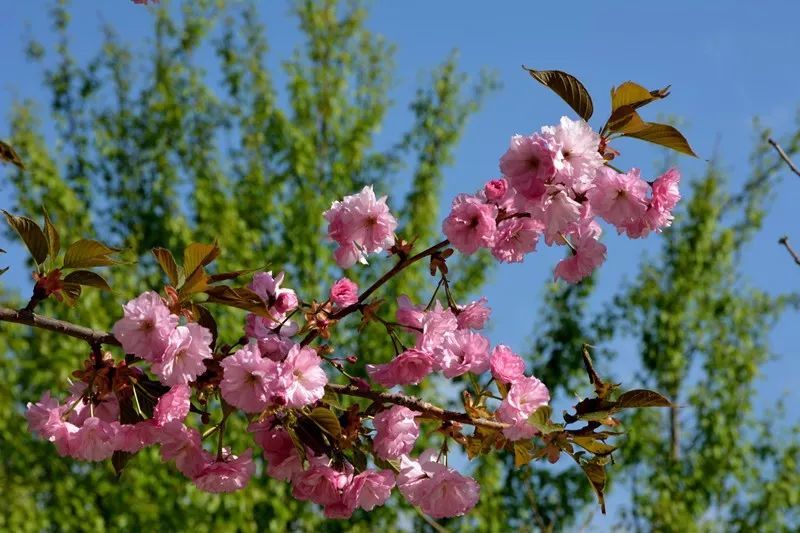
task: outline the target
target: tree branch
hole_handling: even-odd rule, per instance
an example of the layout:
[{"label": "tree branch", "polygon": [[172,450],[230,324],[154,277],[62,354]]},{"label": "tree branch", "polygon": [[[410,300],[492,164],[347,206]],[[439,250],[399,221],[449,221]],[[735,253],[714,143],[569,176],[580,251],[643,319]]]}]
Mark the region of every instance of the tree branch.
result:
[{"label": "tree branch", "polygon": [[768,138],[768,143],[772,145],[778,153],[780,157],[784,160],[792,172],[798,176],[800,176],[800,170],[792,161],[780,145],[772,138]]},{"label": "tree branch", "polygon": [[[483,419],[472,419],[465,413],[446,410],[417,398],[401,394],[382,392],[369,389],[363,389],[352,385],[328,384],[325,389],[336,393],[404,406],[416,411],[429,418],[495,429],[502,429],[509,426],[500,422]],[[102,344],[106,345],[121,346],[120,342],[110,333],[88,328],[65,321],[42,316],[32,313],[0,307],[0,322],[10,322],[29,326],[50,331],[85,341],[94,346]],[[437,247],[446,245],[441,243]]]},{"label": "tree branch", "polygon": [[788,252],[794,260],[797,265],[800,265],[800,255],[789,245],[787,236],[782,236],[778,241],[778,243],[786,248]]}]

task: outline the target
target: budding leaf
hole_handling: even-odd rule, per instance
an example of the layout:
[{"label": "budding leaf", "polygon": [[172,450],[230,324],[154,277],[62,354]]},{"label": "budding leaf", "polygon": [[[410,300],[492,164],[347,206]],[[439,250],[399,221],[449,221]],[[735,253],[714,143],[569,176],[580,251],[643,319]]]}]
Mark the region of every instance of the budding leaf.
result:
[{"label": "budding leaf", "polygon": [[697,156],[690,146],[685,137],[674,127],[670,125],[664,124],[646,122],[644,128],[624,134],[627,136],[643,140],[672,149],[678,152],[695,157]]},{"label": "budding leaf", "polygon": [[528,419],[528,423],[538,429],[543,434],[547,434],[562,430],[564,429],[563,425],[551,422],[552,409],[549,405],[545,405],[538,408]]},{"label": "budding leaf", "polygon": [[624,133],[631,133],[645,128],[646,124],[635,110],[635,108],[629,105],[625,105],[613,111],[602,131]]},{"label": "budding leaf", "polygon": [[21,159],[12,146],[3,141],[0,141],[0,160],[10,163],[16,166],[21,170],[25,170],[25,166]]},{"label": "budding leaf", "polygon": [[539,71],[522,66],[533,78],[549,88],[561,97],[572,109],[576,111],[581,118],[588,121],[593,113],[593,104],[590,95],[584,86],[578,79],[571,75],[562,71],[555,70],[543,71]]},{"label": "budding leaf", "polygon": [[48,255],[49,248],[47,239],[41,228],[32,219],[25,217],[17,217],[3,210],[3,212],[9,224],[17,233],[23,241],[37,265],[43,264]]},{"label": "budding leaf", "polygon": [[669,399],[654,391],[641,389],[637,389],[628,391],[620,395],[616,402],[616,408],[647,407],[668,407],[672,405]]},{"label": "budding leaf", "polygon": [[45,230],[48,246],[49,256],[53,261],[56,258],[60,250],[60,237],[58,232],[51,220],[47,211],[43,208],[44,212]]},{"label": "budding leaf", "polygon": [[168,249],[162,248],[152,248],[152,253],[163,270],[167,275],[172,285],[176,287],[179,283],[179,273],[178,266],[172,254]]},{"label": "budding leaf", "polygon": [[65,252],[63,268],[85,268],[99,266],[107,266],[119,264],[121,261],[109,256],[121,250],[117,248],[111,248],[98,241],[90,239],[80,239],[69,246]]},{"label": "budding leaf", "polygon": [[216,242],[213,244],[191,243],[184,251],[184,270],[187,276],[191,276],[198,267],[204,266],[209,264],[219,256],[220,250]]},{"label": "budding leaf", "polygon": [[98,288],[102,290],[111,291],[111,288],[103,277],[94,272],[86,270],[77,270],[67,274],[64,278],[64,282],[69,283],[73,283],[84,286],[89,286]]},{"label": "budding leaf", "polygon": [[80,296],[82,291],[81,286],[75,283],[64,283],[61,293],[65,304],[70,307],[74,306]]},{"label": "budding leaf", "polygon": [[330,410],[322,407],[317,407],[311,411],[309,417],[328,434],[338,439],[342,433],[342,429],[338,419],[334,413]]},{"label": "budding leaf", "polygon": [[612,105],[612,113],[620,108],[624,106],[629,106],[635,109],[648,104],[656,100],[666,98],[669,94],[670,86],[652,91],[647,90],[646,88],[631,81],[626,81],[618,87],[612,89],[611,95]]}]

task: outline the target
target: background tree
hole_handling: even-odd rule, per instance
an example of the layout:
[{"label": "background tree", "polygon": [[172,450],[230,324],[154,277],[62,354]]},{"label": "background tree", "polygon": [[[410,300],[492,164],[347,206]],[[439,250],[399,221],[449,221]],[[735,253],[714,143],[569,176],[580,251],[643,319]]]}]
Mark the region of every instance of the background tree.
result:
[{"label": "background tree", "polygon": [[[366,10],[358,3],[294,1],[293,12],[305,41],[285,63],[286,93],[275,88],[275,73],[266,67],[268,29],[259,24],[255,3],[186,2],[175,19],[166,5],[154,12],[153,45],[143,54],[106,26],[102,47],[88,62],[78,63],[71,54],[68,4],[60,1],[51,10],[58,45],[52,51],[33,41],[28,47],[30,58],[42,61],[51,98],[49,118],[43,119],[32,101],[18,102],[12,113],[10,141],[24,159],[28,170],[9,174],[15,201],[4,209],[35,215],[45,204],[67,243],[91,235],[125,248],[138,265],[112,274],[113,295],[87,291],[79,305],[61,316],[92,326],[109,329],[121,302],[163,281],[148,250],[156,245],[181,250],[188,242],[220,240],[220,270],[254,266],[287,271],[288,282],[303,294],[317,294],[322,301],[334,271],[319,214],[335,199],[375,182],[383,195],[398,183],[392,178],[407,160],[412,163],[406,201],[391,197],[412,234],[424,242],[432,237],[438,223],[437,200],[443,173],[465,124],[492,83],[484,77],[470,91],[452,56],[435,69],[409,106],[415,119],[409,131],[388,150],[376,150],[373,141],[390,105],[387,93],[392,81],[392,47],[365,28]],[[107,465],[83,465],[53,456],[47,445],[28,435],[19,399],[36,397],[52,382],[64,383],[85,349],[80,343],[3,326],[0,342],[0,380],[7,385],[0,394],[0,446],[4,456],[0,472],[5,497],[0,502],[0,529],[18,531],[106,529],[146,530],[307,530],[320,526],[324,519],[307,505],[288,497],[288,485],[261,477],[240,494],[223,497],[202,493],[187,485],[181,475],[162,467],[157,453],[140,453],[118,481]],[[392,358],[380,329],[369,329],[350,343],[355,353],[368,353],[370,361]],[[327,528],[397,529],[396,507],[376,513],[357,517],[349,524],[324,523]],[[417,294],[429,281],[420,273],[395,282],[390,293]],[[231,313],[218,319],[222,336],[238,338],[241,316]],[[214,48],[219,64],[200,66],[194,57],[203,46]],[[475,287],[481,284],[486,268],[474,265],[462,282]],[[353,270],[350,277],[370,276],[370,272]],[[221,85],[208,82],[209,74],[221,77]],[[53,303],[48,301],[40,312],[53,312]]]}]

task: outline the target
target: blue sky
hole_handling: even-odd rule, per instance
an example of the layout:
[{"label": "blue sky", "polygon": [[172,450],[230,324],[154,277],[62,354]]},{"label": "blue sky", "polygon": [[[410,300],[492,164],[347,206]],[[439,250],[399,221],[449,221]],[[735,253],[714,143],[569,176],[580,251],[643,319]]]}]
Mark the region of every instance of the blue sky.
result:
[{"label": "blue sky", "polygon": [[[779,134],[791,133],[800,100],[800,69],[795,55],[800,48],[800,4],[793,1],[730,2],[677,0],[672,2],[558,3],[406,0],[402,2],[373,1],[369,27],[397,45],[397,84],[391,93],[396,104],[378,138],[379,144],[394,142],[412,119],[406,106],[427,69],[457,48],[462,70],[475,75],[485,66],[495,71],[502,86],[470,121],[451,168],[447,168],[443,210],[457,192],[471,192],[497,174],[497,161],[512,134],[530,132],[570,111],[558,98],[529,78],[519,67],[522,63],[538,68],[557,68],[576,74],[594,95],[597,120],[608,112],[608,90],[629,78],[651,88],[672,84],[672,96],[642,113],[653,120],[660,113],[684,117],[683,130],[701,159],[717,155],[735,184],[742,183],[749,169],[748,157],[756,140],[751,121],[756,115]],[[491,338],[522,349],[529,344],[543,285],[561,252],[544,248],[521,264],[499,268],[485,290],[494,310]],[[800,196],[800,180],[786,172],[761,232],[742,257],[741,267],[749,283],[773,293],[800,290],[800,272],[776,241],[786,233],[800,245],[800,227],[796,222],[795,200]],[[4,120],[14,98],[33,97],[46,104],[39,69],[27,64],[22,51],[27,23],[32,34],[47,44],[51,32],[44,2],[14,2],[5,7],[0,38],[0,106]],[[74,46],[79,58],[96,50],[101,21],[111,22],[132,43],[148,38],[152,13],[126,0],[81,1],[72,7]],[[778,357],[764,367],[756,407],[766,409],[786,394],[792,419],[797,420],[800,329],[793,327],[798,315],[791,310],[775,326],[771,344]],[[657,250],[659,236],[632,242],[607,233],[608,259],[600,274],[597,303],[607,300],[624,280],[634,275],[640,258]],[[287,2],[264,2],[263,16],[266,20],[274,67],[299,41]],[[616,147],[624,152],[619,166],[640,166],[649,177],[662,157],[659,150],[640,143],[624,142]],[[20,270],[20,248],[0,239],[0,246],[12,253],[0,258],[0,264],[13,266],[5,281],[29,289],[29,277]],[[616,370],[632,385],[636,345],[620,341]],[[704,162],[681,157],[678,163],[686,178],[701,174]],[[408,179],[408,170],[396,177],[399,184]],[[8,132],[4,121],[0,121],[0,138]],[[0,170],[0,195],[8,192],[1,187],[5,170]],[[0,208],[8,201],[0,196]]]}]

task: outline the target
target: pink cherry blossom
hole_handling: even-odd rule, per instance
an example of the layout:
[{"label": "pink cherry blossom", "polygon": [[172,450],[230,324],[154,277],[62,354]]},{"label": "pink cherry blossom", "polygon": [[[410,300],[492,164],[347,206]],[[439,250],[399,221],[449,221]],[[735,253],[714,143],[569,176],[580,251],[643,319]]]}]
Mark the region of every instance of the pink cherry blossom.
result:
[{"label": "pink cherry blossom", "polygon": [[71,454],[74,448],[75,436],[79,429],[75,424],[63,420],[63,416],[68,407],[67,405],[60,405],[58,401],[50,397],[49,392],[45,392],[40,401],[35,404],[28,403],[26,414],[30,431],[53,443],[56,447],[57,451],[62,457]]},{"label": "pink cherry blossom", "polygon": [[395,486],[395,477],[394,473],[388,470],[382,470],[378,471],[370,470],[365,470],[354,477],[345,491],[345,499],[351,502],[356,507],[369,511],[373,510],[377,506],[383,505],[390,496],[392,488]]},{"label": "pink cherry blossom", "polygon": [[345,197],[342,201],[335,201],[331,208],[323,214],[328,222],[328,236],[341,246],[335,253],[337,264],[343,268],[348,268],[358,261],[365,262],[367,253],[377,253],[395,244],[394,231],[397,225],[396,219],[392,216],[386,203],[386,196],[377,199],[371,186],[366,186],[359,193]]},{"label": "pink cherry blossom", "polygon": [[500,158],[500,171],[510,179],[511,184],[518,193],[530,200],[538,199],[545,191],[545,184],[550,182],[555,174],[555,163],[556,151],[549,137],[536,134],[528,136],[516,135],[512,137],[508,151]]},{"label": "pink cherry blossom", "polygon": [[489,341],[481,335],[471,331],[462,329],[452,333],[444,339],[439,364],[445,377],[452,378],[468,372],[478,375],[489,369]]},{"label": "pink cherry blossom", "polygon": [[511,440],[516,440],[529,438],[536,434],[537,430],[527,422],[528,418],[538,408],[548,404],[550,400],[550,395],[548,389],[541,381],[534,377],[524,377],[513,382],[506,397],[501,403],[496,415],[499,421],[513,425],[503,430],[504,435]]},{"label": "pink cherry blossom", "polygon": [[209,454],[202,449],[200,434],[195,429],[186,427],[182,422],[173,421],[164,426],[158,433],[159,441],[161,445],[161,456],[164,461],[174,460],[179,471],[189,478],[193,478],[199,474],[211,460]]},{"label": "pink cherry blossom", "polygon": [[624,228],[629,238],[638,238],[646,236],[651,231],[660,231],[664,227],[670,226],[674,217],[671,212],[680,200],[680,192],[678,186],[680,179],[680,174],[678,170],[673,168],[655,180],[652,185],[652,197],[646,212],[642,218],[629,224]]},{"label": "pink cherry blossom", "polygon": [[161,430],[161,427],[157,426],[153,419],[149,419],[133,424],[120,424],[118,430],[114,447],[117,450],[133,453],[137,452],[147,446],[155,444],[160,439],[158,434]]},{"label": "pink cherry blossom", "polygon": [[151,369],[159,378],[162,383],[170,386],[189,383],[205,371],[204,359],[212,358],[211,343],[213,338],[211,332],[206,328],[196,323],[189,323],[185,326],[178,326],[172,331],[162,357],[160,361],[152,365]]},{"label": "pink cherry blossom", "polygon": [[183,384],[172,386],[170,390],[160,397],[153,411],[153,419],[158,426],[163,426],[170,422],[175,421],[183,422],[190,410],[190,401],[191,391],[187,385]]},{"label": "pink cherry blossom", "polygon": [[473,329],[478,330],[483,329],[491,314],[491,308],[487,306],[487,298],[481,297],[480,299],[460,308],[457,317],[457,325],[458,329]]},{"label": "pink cherry blossom", "polygon": [[554,242],[563,242],[562,235],[568,232],[571,227],[581,219],[581,205],[569,196],[564,190],[555,189],[555,194],[549,195],[547,199],[543,204],[542,223],[543,221],[545,238],[548,245]]},{"label": "pink cherry blossom", "polygon": [[417,347],[423,351],[435,356],[434,363],[434,370],[440,370],[436,356],[440,353],[442,344],[446,335],[458,330],[458,320],[452,311],[448,308],[443,308],[437,300],[432,309],[426,312],[422,320],[422,334],[418,337]]},{"label": "pink cherry blossom", "polygon": [[330,291],[330,298],[332,302],[340,307],[346,307],[355,303],[358,301],[358,285],[354,282],[347,278],[342,278],[333,284]]},{"label": "pink cherry blossom", "polygon": [[406,295],[402,295],[397,298],[398,307],[396,311],[396,318],[398,323],[412,330],[421,330],[423,317],[425,316],[424,305],[414,305]]},{"label": "pink cherry blossom", "polygon": [[608,167],[603,167],[597,171],[593,188],[586,193],[591,204],[593,211],[610,223],[623,230],[624,226],[640,219],[647,209],[646,196],[649,188],[647,184],[641,177],[638,169],[633,169],[625,174],[621,174]]},{"label": "pink cherry blossom", "polygon": [[387,364],[371,365],[366,365],[367,372],[374,381],[388,388],[398,385],[418,384],[423,379],[433,370],[434,359],[429,353],[416,349],[409,349],[400,354]]},{"label": "pink cherry blossom", "polygon": [[484,195],[488,201],[496,202],[502,200],[507,194],[509,186],[507,181],[503,178],[489,181],[484,187]]},{"label": "pink cherry blossom", "polygon": [[507,346],[501,344],[496,346],[491,353],[490,364],[491,371],[493,376],[497,381],[505,383],[513,383],[524,377],[525,365],[524,360],[516,354]]},{"label": "pink cherry blossom", "polygon": [[95,416],[107,422],[112,422],[119,419],[119,404],[116,395],[110,392],[103,393],[102,395],[96,392],[92,394],[91,407],[88,400],[84,396],[87,386],[85,382],[75,382],[70,387],[71,395],[66,399],[65,404],[72,407],[71,411],[68,415],[68,421],[78,426],[82,425],[85,420],[91,416]]},{"label": "pink cherry blossom", "polygon": [[220,387],[223,398],[230,404],[240,408],[246,412],[260,412],[270,403],[275,392],[285,389],[280,380],[278,363],[262,357],[256,344],[249,344],[228,357],[222,360],[223,378]]},{"label": "pink cherry blossom", "polygon": [[292,480],[292,493],[294,497],[300,500],[313,502],[323,506],[334,505],[340,502],[341,492],[349,483],[353,473],[348,474],[336,470],[327,465],[323,460],[315,458],[311,462],[308,469],[296,475]]},{"label": "pink cherry blossom", "polygon": [[460,194],[453,203],[451,212],[444,221],[442,228],[445,235],[453,246],[466,255],[470,255],[482,247],[491,247],[495,241],[497,209],[494,205],[482,203],[478,198]]},{"label": "pink cherry blossom", "polygon": [[107,422],[96,417],[89,417],[83,423],[74,435],[74,446],[70,446],[72,453],[71,455],[77,459],[89,461],[102,461],[110,458],[115,450],[115,448],[119,426],[117,422]]},{"label": "pink cherry blossom", "polygon": [[295,344],[290,350],[285,360],[282,364],[281,371],[286,381],[286,403],[288,407],[299,408],[321,399],[324,394],[324,388],[328,381],[327,376],[321,366],[322,360],[312,348]]},{"label": "pink cherry blossom", "polygon": [[220,493],[231,492],[245,488],[255,471],[255,465],[252,460],[252,451],[248,449],[239,456],[229,454],[220,459],[212,461],[206,464],[193,480],[196,486],[201,490],[212,493]]},{"label": "pink cherry blossom", "polygon": [[112,331],[114,335],[120,342],[125,352],[142,358],[152,362],[159,362],[171,334],[178,324],[178,317],[172,314],[164,303],[161,297],[155,291],[147,291],[123,306],[124,316],[114,324]]},{"label": "pink cherry blossom", "polygon": [[475,480],[459,473],[453,469],[449,468],[437,472],[429,479],[425,481],[425,488],[426,496],[420,503],[421,510],[426,514],[434,518],[445,518],[463,515],[471,510],[476,504],[479,498],[480,488]]},{"label": "pink cherry blossom", "polygon": [[278,334],[270,333],[262,337],[255,338],[256,343],[262,356],[277,362],[283,361],[295,342],[291,339]]},{"label": "pink cherry blossom", "polygon": [[534,251],[544,227],[540,221],[529,218],[515,218],[501,221],[497,227],[495,242],[491,249],[492,255],[500,261],[509,263],[522,262],[525,255]]},{"label": "pink cherry blossom", "polygon": [[268,419],[262,422],[252,423],[248,428],[257,444],[262,447],[267,464],[266,471],[267,475],[276,479],[287,481],[291,480],[294,476],[303,470],[303,462],[288,432],[283,427],[272,427],[274,422]]},{"label": "pink cherry blossom", "polygon": [[410,452],[419,435],[419,426],[415,419],[420,413],[402,406],[394,405],[390,409],[379,412],[373,419],[373,424],[376,430],[376,435],[374,439],[373,449],[376,455],[384,459],[392,459],[397,458]]},{"label": "pink cherry blossom", "polygon": [[556,267],[554,274],[554,279],[562,278],[569,283],[576,283],[591,274],[606,259],[606,246],[596,240],[599,235],[595,228],[588,225],[580,228],[577,232],[572,234],[571,242],[573,249],[568,257],[560,261]]},{"label": "pink cherry blossom", "polygon": [[598,151],[601,137],[584,120],[575,121],[563,116],[557,126],[542,128],[542,134],[550,139],[551,144],[559,149],[555,159],[556,176],[555,181],[562,184],[571,189],[577,194],[583,193],[590,188],[596,172],[604,163],[603,157]]}]

